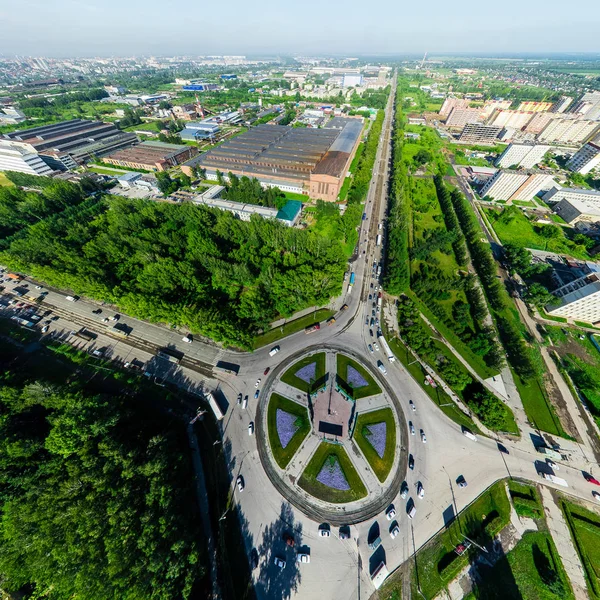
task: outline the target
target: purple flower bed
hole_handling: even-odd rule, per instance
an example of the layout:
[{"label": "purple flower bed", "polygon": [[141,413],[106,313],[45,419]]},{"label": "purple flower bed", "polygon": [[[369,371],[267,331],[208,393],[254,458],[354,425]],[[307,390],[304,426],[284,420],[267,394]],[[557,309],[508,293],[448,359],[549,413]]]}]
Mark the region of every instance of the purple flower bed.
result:
[{"label": "purple flower bed", "polygon": [[315,379],[316,371],[317,366],[315,362],[306,365],[297,371],[296,370],[295,376],[304,381],[308,383]]},{"label": "purple flower bed", "polygon": [[386,444],[386,440],[387,426],[386,422],[381,422],[366,426],[365,437],[374,448],[380,458],[383,458]]},{"label": "purple flower bed", "polygon": [[354,388],[358,388],[363,387],[368,385],[368,383],[360,373],[360,372],[350,365],[347,365],[347,382],[350,386]]},{"label": "purple flower bed", "polygon": [[346,491],[350,490],[350,486],[347,481],[338,459],[334,456],[329,456],[326,460],[316,479],[322,484],[334,489],[342,491]]},{"label": "purple flower bed", "polygon": [[277,431],[282,448],[286,448],[289,443],[299,428],[295,423],[298,417],[278,408],[276,411],[276,425]]}]

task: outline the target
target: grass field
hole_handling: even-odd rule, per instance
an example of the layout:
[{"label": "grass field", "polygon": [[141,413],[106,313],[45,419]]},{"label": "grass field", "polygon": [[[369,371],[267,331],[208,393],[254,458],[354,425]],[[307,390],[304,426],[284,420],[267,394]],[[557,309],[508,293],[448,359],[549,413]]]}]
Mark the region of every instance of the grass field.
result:
[{"label": "grass field", "polygon": [[1,172],[0,173],[0,187],[4,186],[9,187],[14,186],[14,184],[6,177],[5,173]]},{"label": "grass field", "polygon": [[127,173],[127,171],[121,170],[115,167],[114,169],[100,167],[98,166],[89,166],[86,170],[95,173],[117,177],[123,174]]},{"label": "grass field", "polygon": [[294,363],[281,377],[282,381],[304,392],[308,392],[309,390],[310,384],[296,376],[295,374],[302,368],[313,363],[316,363],[315,377],[313,383],[320,380],[325,374],[325,353],[321,352],[321,353],[312,354]]},{"label": "grass field", "polygon": [[533,486],[510,479],[508,483],[509,490],[515,510],[519,516],[537,519],[544,517],[543,509],[537,489]]},{"label": "grass field", "polygon": [[[396,429],[394,417],[390,408],[385,408],[365,413],[359,414],[356,424],[354,438],[380,482],[384,482],[388,476],[393,465],[396,442]],[[386,442],[383,457],[380,457],[363,432],[366,426],[382,422],[386,422]]]},{"label": "grass field", "polygon": [[[351,358],[339,352],[336,356],[336,371],[338,376],[352,391],[352,395],[355,400],[369,396],[375,395],[381,393],[381,389],[367,370]],[[355,369],[364,379],[368,384],[361,387],[353,387],[348,381],[348,367],[350,366]]]},{"label": "grass field", "polygon": [[[274,393],[271,396],[268,407],[267,422],[269,441],[273,455],[277,463],[282,469],[286,467],[306,437],[311,427],[307,408],[289,399]],[[285,448],[282,447],[277,429],[276,420],[276,414],[278,408],[298,417],[295,423],[298,429]]]},{"label": "grass field", "polygon": [[[325,442],[322,442],[307,465],[297,484],[311,495],[324,501],[335,503],[345,503],[354,501],[367,496],[367,490],[351,462],[346,452],[342,446]],[[316,479],[326,462],[331,457],[337,458],[350,488],[344,491],[335,489],[321,483]]]},{"label": "grass field", "polygon": [[478,428],[471,418],[458,408],[451,398],[439,387],[433,388],[429,385],[425,385],[425,372],[414,356],[406,347],[399,338],[395,337],[391,339],[386,337],[392,351],[421,387],[446,416],[459,425],[467,427],[473,432],[480,433]]},{"label": "grass field", "polygon": [[561,506],[571,533],[572,538],[583,565],[590,598],[595,600],[600,599],[600,515],[584,508],[577,504],[563,500]]},{"label": "grass field", "polygon": [[[430,599],[435,597],[458,573],[469,561],[468,552],[459,557],[454,551],[456,545],[463,542],[466,535],[479,544],[483,544],[490,540],[510,521],[510,505],[505,491],[504,482],[500,481],[490,487],[476,500],[460,513],[459,518],[455,520],[418,551],[415,561],[416,569],[413,584],[419,583],[423,596],[419,595],[414,584],[412,598],[423,597]],[[380,598],[387,598],[401,586],[396,577],[391,577],[380,592]]]},{"label": "grass field", "polygon": [[336,312],[328,309],[319,309],[313,313],[288,322],[282,326],[273,328],[266,332],[257,336],[254,343],[254,350],[273,343],[289,335],[302,331],[308,326],[325,320],[334,315]]},{"label": "grass field", "polygon": [[556,226],[556,237],[548,238],[541,235],[537,232],[532,222],[518,209],[510,211],[510,208],[499,211],[489,208],[483,208],[493,228],[503,244],[513,243],[523,247],[548,251],[563,254],[582,259],[589,259],[589,255],[583,246],[578,245],[569,240],[566,236],[564,228]]}]

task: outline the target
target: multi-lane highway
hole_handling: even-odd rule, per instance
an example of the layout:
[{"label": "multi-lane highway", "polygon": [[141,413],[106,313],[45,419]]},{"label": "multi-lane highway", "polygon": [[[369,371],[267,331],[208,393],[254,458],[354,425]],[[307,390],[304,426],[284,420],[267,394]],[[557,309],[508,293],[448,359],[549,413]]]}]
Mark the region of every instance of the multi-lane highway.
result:
[{"label": "multi-lane highway", "polygon": [[[378,226],[385,220],[390,161],[394,90],[388,103],[373,174],[365,207],[366,219],[362,222],[357,254],[349,269],[355,273],[355,283],[350,293],[344,292],[348,309],[340,313],[334,326],[326,327],[308,336],[302,331],[281,341],[279,353],[270,358],[268,347],[252,353],[227,352],[215,345],[198,341],[183,342],[183,333],[121,315],[119,321],[132,329],[128,338],[121,338],[110,333],[112,310],[84,300],[70,301],[59,291],[48,289],[41,310],[49,310],[59,319],[50,323],[46,335],[62,336],[75,341],[70,332],[85,327],[98,335],[91,343],[77,338],[76,344],[106,348],[107,355],[123,362],[139,361],[156,368],[156,349],[167,346],[184,353],[185,358],[172,375],[179,384],[193,390],[219,388],[230,403],[221,422],[223,441],[230,449],[230,464],[234,499],[239,505],[248,554],[255,547],[259,554],[259,565],[253,572],[258,598],[343,599],[352,600],[369,597],[374,588],[369,574],[371,553],[367,545],[369,531],[375,522],[379,523],[387,567],[391,572],[444,526],[444,517],[461,510],[496,480],[511,475],[540,481],[535,464],[539,457],[532,444],[529,448],[502,440],[509,454],[499,452],[496,440],[481,437],[473,442],[438,409],[398,361],[390,363],[380,350],[370,351],[378,326],[370,320],[383,318],[374,303],[381,281],[371,273],[382,261],[383,245],[376,245],[376,236],[386,229]],[[318,536],[318,524],[289,504],[274,486],[264,470],[256,444],[257,436],[248,434],[248,425],[256,419],[257,404],[265,398],[253,399],[257,378],[263,378],[259,390],[268,389],[268,377],[263,372],[310,346],[325,346],[329,344],[353,350],[376,370],[378,361],[385,363],[387,381],[407,419],[426,433],[427,442],[423,443],[418,435],[407,435],[408,447],[404,450],[414,456],[415,468],[407,471],[408,497],[402,500],[398,490],[393,499],[401,532],[394,540],[388,533],[389,524],[383,512],[351,527],[350,539],[341,540],[335,527],[330,538]],[[568,492],[591,501],[591,486],[581,476],[581,464],[561,464],[561,474],[569,483]],[[280,538],[282,529],[294,529],[298,544],[310,548],[310,564],[295,564],[293,553]],[[220,359],[240,365],[239,375],[215,374],[212,368]],[[406,514],[407,500],[413,498],[417,511],[412,521]],[[272,564],[275,555],[283,555],[288,563],[283,570]],[[238,392],[250,397],[246,410],[236,404]],[[244,475],[245,489],[240,493],[234,485],[238,473]],[[416,497],[416,487],[420,481],[425,491],[423,499]],[[459,489],[455,480],[462,475],[469,484]],[[18,285],[8,284],[7,300]],[[3,312],[10,313],[12,306],[4,306]],[[415,404],[415,412],[409,406],[409,400]],[[36,283],[28,281],[29,290]]]}]

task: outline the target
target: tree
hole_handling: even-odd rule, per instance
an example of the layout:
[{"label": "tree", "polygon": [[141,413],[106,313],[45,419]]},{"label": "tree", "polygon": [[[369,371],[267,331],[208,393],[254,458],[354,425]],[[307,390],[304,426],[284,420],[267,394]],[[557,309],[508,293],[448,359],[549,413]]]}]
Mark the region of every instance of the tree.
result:
[{"label": "tree", "polygon": [[561,234],[561,229],[559,226],[548,224],[543,224],[536,228],[539,234],[547,239],[551,239],[561,237],[562,233]]},{"label": "tree", "polygon": [[163,171],[156,174],[158,188],[165,197],[174,192],[179,188],[179,182],[172,179],[168,172]]},{"label": "tree", "polygon": [[417,165],[424,165],[432,160],[432,154],[425,149],[421,148],[413,157],[413,162]]},{"label": "tree", "polygon": [[204,180],[205,178],[206,180],[206,169],[200,166],[194,166],[193,169],[194,174],[196,178]]},{"label": "tree", "polygon": [[183,173],[182,172],[179,176],[179,180],[181,188],[182,187],[190,187],[192,182],[190,178],[187,174]]},{"label": "tree", "polygon": [[541,284],[537,283],[534,283],[529,286],[525,295],[525,301],[538,307],[543,307],[551,304],[555,304],[559,301],[553,294],[549,292],[547,288]]}]

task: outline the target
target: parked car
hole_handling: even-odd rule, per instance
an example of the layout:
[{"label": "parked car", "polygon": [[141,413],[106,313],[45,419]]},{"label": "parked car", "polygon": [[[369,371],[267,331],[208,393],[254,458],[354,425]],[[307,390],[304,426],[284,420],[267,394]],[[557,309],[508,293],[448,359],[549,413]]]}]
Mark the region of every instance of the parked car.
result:
[{"label": "parked car", "polygon": [[258,399],[260,391],[260,390],[257,389],[255,392],[254,397],[254,399]]},{"label": "parked car", "polygon": [[269,373],[270,369],[270,367],[267,367],[264,371],[263,375],[265,375],[265,376]]},{"label": "parked car", "polygon": [[283,559],[279,557],[275,556],[273,561],[276,566],[281,569],[284,569],[286,565],[286,561]]},{"label": "parked car", "polygon": [[248,426],[248,433],[251,437],[254,433],[254,422],[250,422]]},{"label": "parked car", "polygon": [[320,525],[318,530],[320,538],[321,537],[326,537],[326,538],[330,537],[330,526],[327,524],[324,524]]},{"label": "parked car", "polygon": [[390,521],[394,519],[396,515],[395,507],[392,505],[387,509],[386,514],[386,519]]},{"label": "parked car", "polygon": [[283,540],[288,546],[293,547],[295,546],[295,540],[293,535],[288,532],[284,532],[282,535]]},{"label": "parked car", "polygon": [[406,499],[409,490],[408,485],[406,481],[404,481],[401,486],[400,491],[400,495],[402,499]]},{"label": "parked car", "polygon": [[255,384],[255,388],[258,388],[261,382],[261,378],[258,378],[257,382]]},{"label": "parked car", "polygon": [[189,335],[182,338],[182,341],[186,343],[192,343],[192,339]]},{"label": "parked car", "polygon": [[417,487],[417,494],[420,499],[424,498],[424,488],[421,482],[418,482]]},{"label": "parked car", "polygon": [[393,525],[390,531],[390,536],[393,540],[394,539],[399,535],[400,531],[398,524],[396,523],[397,524]]},{"label": "parked car", "polygon": [[242,393],[239,393],[237,397],[237,404],[240,405],[241,405],[243,396]]},{"label": "parked car", "polygon": [[414,470],[414,458],[412,454],[409,454],[408,462],[408,466],[410,470]]},{"label": "parked car", "polygon": [[239,475],[236,480],[236,484],[237,486],[239,491],[241,492],[244,490],[245,486],[245,484],[244,479],[242,475]]},{"label": "parked car", "polygon": [[242,409],[246,409],[248,404],[248,395],[246,395],[243,400],[241,405]]},{"label": "parked car", "polygon": [[411,434],[411,435],[415,435],[415,429],[413,424],[410,420],[409,422],[409,430]]},{"label": "parked car", "polygon": [[345,525],[339,528],[339,539],[343,540],[350,539],[350,530],[349,526]]},{"label": "parked car", "polygon": [[460,475],[457,479],[456,481],[459,488],[462,488],[467,487],[467,483],[463,475]]},{"label": "parked car", "polygon": [[426,443],[427,439],[426,440],[426,436],[423,430],[421,428],[420,433],[422,443]]},{"label": "parked car", "polygon": [[298,554],[297,555],[297,562],[302,563],[310,563],[310,555],[305,553],[300,553]]},{"label": "parked car", "polygon": [[256,548],[251,549],[250,558],[250,565],[252,570],[256,569],[258,566],[259,561],[259,557],[258,552]]},{"label": "parked car", "polygon": [[368,344],[368,349],[370,353],[373,353],[374,351],[373,346],[370,344]]}]

